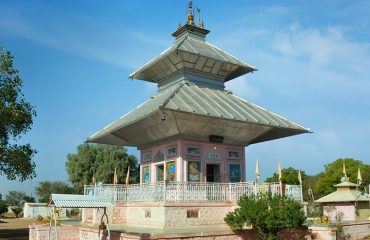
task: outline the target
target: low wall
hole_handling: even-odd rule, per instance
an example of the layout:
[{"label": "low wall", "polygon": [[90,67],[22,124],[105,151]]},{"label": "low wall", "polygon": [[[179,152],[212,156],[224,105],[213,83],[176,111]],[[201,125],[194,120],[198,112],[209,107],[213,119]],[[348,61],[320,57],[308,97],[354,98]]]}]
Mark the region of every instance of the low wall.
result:
[{"label": "low wall", "polygon": [[[136,240],[140,239],[155,240],[175,239],[202,240],[255,240],[258,238],[254,230],[245,230],[236,234],[230,230],[218,231],[204,231],[200,227],[198,232],[187,232],[183,230],[177,231],[173,231],[170,233],[158,233],[156,234],[140,233],[133,232],[127,233],[123,231],[111,231],[111,240]],[[107,239],[107,232],[100,231],[95,227],[72,226],[58,226],[57,230],[58,234],[58,240],[84,240],[103,239]],[[50,239],[55,239],[55,231],[54,227],[50,228],[44,225],[30,225],[29,240],[42,240],[49,239],[49,231],[50,233]],[[292,230],[288,229],[281,232],[278,238],[279,240],[294,239],[311,239],[307,230]]]},{"label": "low wall", "polygon": [[[355,222],[347,222],[341,223],[342,229],[342,233],[344,236],[348,236],[352,240],[361,240],[365,238],[366,237],[370,236],[370,221],[357,221]],[[315,225],[308,227],[311,231],[313,240],[336,240],[337,232],[340,228],[333,226],[326,226]]]},{"label": "low wall", "polygon": [[370,221],[361,221],[363,222],[344,223],[342,225],[343,232],[346,236],[348,233],[351,237],[351,239],[362,239],[368,236],[370,236]]},{"label": "low wall", "polygon": [[[148,227],[165,228],[201,226],[222,225],[226,225],[224,218],[226,214],[234,210],[236,206],[235,203],[215,202],[176,203],[168,202],[144,202],[140,203],[122,204],[117,204],[115,208],[111,209],[107,209],[108,218],[110,223],[141,227]],[[100,223],[101,216],[103,212],[102,209],[84,209],[83,218],[83,223],[92,223],[96,224]]]}]

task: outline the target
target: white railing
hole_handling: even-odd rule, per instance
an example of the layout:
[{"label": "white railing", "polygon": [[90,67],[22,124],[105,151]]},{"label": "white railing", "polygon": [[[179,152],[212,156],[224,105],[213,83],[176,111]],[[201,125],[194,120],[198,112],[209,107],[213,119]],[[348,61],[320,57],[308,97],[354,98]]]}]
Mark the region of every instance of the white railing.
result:
[{"label": "white railing", "polygon": [[237,202],[241,196],[255,196],[261,194],[270,193],[273,195],[282,193],[295,200],[301,201],[301,185],[285,185],[282,190],[280,183],[268,183],[256,184],[253,182],[229,183],[206,183],[180,182],[165,184],[162,182],[152,184],[136,184],[127,186],[125,185],[100,184],[96,185],[85,185],[84,192],[85,195],[99,195],[112,196],[112,199],[116,202],[132,203],[137,202],[158,202],[162,201],[175,202],[208,201]]}]

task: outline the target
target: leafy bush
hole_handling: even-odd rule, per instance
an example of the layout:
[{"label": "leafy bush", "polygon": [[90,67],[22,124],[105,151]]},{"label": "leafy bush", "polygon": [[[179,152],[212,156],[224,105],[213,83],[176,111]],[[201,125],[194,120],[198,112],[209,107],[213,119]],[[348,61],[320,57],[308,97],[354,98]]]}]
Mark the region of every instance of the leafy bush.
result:
[{"label": "leafy bush", "polygon": [[14,213],[16,216],[17,219],[18,217],[21,215],[19,214],[23,212],[23,208],[21,207],[13,207],[15,208],[11,208],[11,209]]},{"label": "leafy bush", "polygon": [[277,239],[278,232],[285,228],[300,228],[305,220],[304,212],[302,210],[301,204],[284,196],[261,195],[257,197],[242,197],[238,202],[239,207],[225,216],[225,221],[230,227],[232,229],[237,231],[242,229],[247,225],[251,225],[256,230],[257,234],[261,240],[270,239],[268,240]]}]

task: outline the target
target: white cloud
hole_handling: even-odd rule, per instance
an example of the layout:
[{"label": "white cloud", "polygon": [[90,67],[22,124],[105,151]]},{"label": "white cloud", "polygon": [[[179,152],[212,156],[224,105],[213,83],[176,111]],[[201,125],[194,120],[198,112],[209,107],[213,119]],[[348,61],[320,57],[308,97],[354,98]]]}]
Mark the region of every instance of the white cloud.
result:
[{"label": "white cloud", "polygon": [[249,79],[247,79],[246,75],[244,75],[226,83],[224,87],[228,90],[231,90],[234,94],[247,99],[249,100],[253,99],[257,99],[260,97],[260,93],[258,89],[256,87],[249,83]]},{"label": "white cloud", "polygon": [[[0,15],[0,29],[3,34],[9,34],[18,36],[34,42],[67,52],[75,55],[100,61],[117,66],[134,69],[149,60],[150,52],[154,55],[166,48],[166,43],[165,39],[157,38],[149,44],[150,39],[154,39],[150,35],[126,29],[119,31],[120,26],[105,25],[101,23],[97,24],[77,21],[75,22],[81,26],[70,28],[68,24],[71,24],[72,19],[65,19],[62,21],[51,21],[48,26],[44,26],[34,23],[30,20],[13,13]],[[130,43],[136,46],[130,48]],[[87,21],[91,19],[84,19]]]},{"label": "white cloud", "polygon": [[310,65],[317,67],[326,67],[331,64],[342,67],[349,68],[356,71],[364,70],[363,67],[370,67],[370,62],[369,58],[370,52],[370,47],[369,43],[364,43],[356,42],[346,39],[344,30],[339,27],[329,27],[326,29],[321,31],[313,28],[304,29],[298,24],[294,24],[286,30],[274,34],[273,44],[276,50],[282,54],[288,56],[292,56],[296,58],[296,60],[307,60]]}]

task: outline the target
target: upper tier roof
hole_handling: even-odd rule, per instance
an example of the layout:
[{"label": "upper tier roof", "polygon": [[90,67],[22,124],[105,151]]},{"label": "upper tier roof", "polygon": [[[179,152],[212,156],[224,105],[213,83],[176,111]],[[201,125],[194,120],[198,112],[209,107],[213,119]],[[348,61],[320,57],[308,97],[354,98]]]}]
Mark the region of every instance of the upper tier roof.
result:
[{"label": "upper tier roof", "polygon": [[133,78],[158,83],[177,72],[181,70],[192,70],[202,73],[214,75],[222,78],[224,82],[228,81],[245,74],[257,70],[256,68],[251,65],[207,42],[204,37],[209,31],[205,29],[186,24],[173,33],[173,36],[177,37],[176,42],[169,48],[130,75],[130,78]]}]

